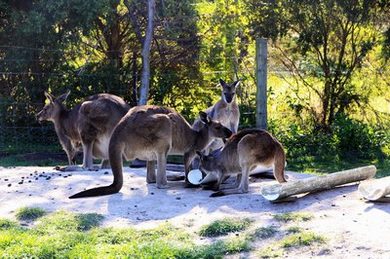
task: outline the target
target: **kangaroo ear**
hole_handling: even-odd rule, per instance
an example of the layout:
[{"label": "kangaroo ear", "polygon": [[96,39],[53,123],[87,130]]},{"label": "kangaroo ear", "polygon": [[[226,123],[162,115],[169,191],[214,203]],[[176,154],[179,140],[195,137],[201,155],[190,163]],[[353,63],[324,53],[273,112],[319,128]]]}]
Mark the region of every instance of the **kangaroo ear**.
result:
[{"label": "kangaroo ear", "polygon": [[203,122],[205,124],[210,124],[210,122],[211,122],[209,117],[206,112],[201,111],[200,113],[199,111],[199,115],[202,123]]},{"label": "kangaroo ear", "polygon": [[45,91],[44,94],[49,101],[52,102],[54,101],[54,97],[49,93]]},{"label": "kangaroo ear", "polygon": [[234,82],[233,85],[235,88],[238,87],[241,81],[242,80],[238,80]]},{"label": "kangaroo ear", "polygon": [[62,103],[66,100],[70,93],[70,91],[66,92],[68,93],[63,94],[56,98],[56,102],[57,101],[60,103]]},{"label": "kangaroo ear", "polygon": [[224,80],[220,79],[219,80],[219,81],[222,87],[223,85],[223,87],[226,86],[226,82]]}]

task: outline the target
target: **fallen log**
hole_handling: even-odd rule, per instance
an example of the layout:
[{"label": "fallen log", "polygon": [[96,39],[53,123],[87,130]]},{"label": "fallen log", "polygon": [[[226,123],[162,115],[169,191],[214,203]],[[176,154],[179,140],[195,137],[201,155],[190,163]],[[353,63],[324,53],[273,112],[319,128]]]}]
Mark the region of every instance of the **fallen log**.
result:
[{"label": "fallen log", "polygon": [[365,199],[372,201],[390,201],[390,198],[385,196],[390,195],[390,176],[386,177],[377,179],[370,179],[363,182],[359,184],[358,190]]},{"label": "fallen log", "polygon": [[372,165],[333,173],[323,176],[317,176],[304,179],[300,180],[291,181],[286,183],[269,185],[261,187],[261,195],[266,199],[273,202],[280,201],[294,195],[307,193],[320,191],[330,189],[340,185],[365,180],[374,177],[376,173],[376,167]]}]

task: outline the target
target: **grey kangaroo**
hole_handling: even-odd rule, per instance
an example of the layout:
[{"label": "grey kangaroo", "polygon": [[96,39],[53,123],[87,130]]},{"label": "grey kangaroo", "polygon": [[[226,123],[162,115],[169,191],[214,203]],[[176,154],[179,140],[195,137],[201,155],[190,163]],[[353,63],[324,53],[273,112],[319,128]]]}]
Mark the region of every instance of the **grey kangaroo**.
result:
[{"label": "grey kangaroo", "polygon": [[[236,81],[228,85],[224,80],[220,79],[220,84],[222,88],[222,92],[221,99],[212,106],[205,111],[212,120],[218,121],[223,125],[228,128],[234,133],[237,133],[239,123],[240,115],[239,108],[236,102],[236,90],[240,82],[241,81]],[[223,143],[221,139],[216,139],[206,148],[206,153],[223,147]],[[199,129],[202,125],[200,118],[198,118],[193,124],[193,129]]]},{"label": "grey kangaroo", "polygon": [[85,169],[94,169],[93,164],[93,158],[102,159],[102,167],[109,167],[108,160],[108,148],[109,142],[113,129],[119,121],[126,113],[130,107],[123,99],[117,96],[109,94],[99,94],[88,97],[85,101],[69,110],[63,105],[70,92],[61,95],[56,98],[45,91],[45,95],[50,102],[37,114],[38,121],[53,121],[56,133],[63,148],[67,155],[69,165],[62,170],[70,171],[80,169],[75,163],[75,154],[82,149],[83,153],[83,163],[82,167]]},{"label": "grey kangaroo", "polygon": [[[249,175],[258,165],[267,166],[274,165],[274,175],[277,181],[281,183],[287,181],[284,174],[285,162],[285,153],[281,143],[266,131],[257,129],[245,129],[231,136],[227,141],[223,149],[214,151],[209,155],[205,155],[200,152],[196,152],[200,157],[200,170],[207,174],[206,178],[211,177],[218,179],[214,186],[214,190],[224,189],[211,195],[211,197],[221,196],[231,194],[248,193]],[[223,188],[220,186],[224,178],[230,175],[237,175],[236,183],[232,186],[227,186]]]},{"label": "grey kangaroo", "polygon": [[[226,138],[231,136],[232,132],[218,122],[210,119],[207,114],[202,112],[200,114],[203,126],[199,131],[193,129],[190,125],[180,114],[173,110],[168,108],[150,105],[133,107],[121,120],[116,127],[112,135],[109,146],[109,156],[114,178],[113,183],[108,186],[90,189],[76,194],[69,198],[89,197],[113,194],[119,192],[123,185],[122,156],[127,160],[140,159],[147,161],[147,183],[156,183],[158,188],[167,188],[166,165],[167,154],[175,154],[184,155],[184,161],[186,180],[190,164],[196,155],[196,150],[203,150],[215,137]],[[157,178],[154,163],[157,159]]]}]

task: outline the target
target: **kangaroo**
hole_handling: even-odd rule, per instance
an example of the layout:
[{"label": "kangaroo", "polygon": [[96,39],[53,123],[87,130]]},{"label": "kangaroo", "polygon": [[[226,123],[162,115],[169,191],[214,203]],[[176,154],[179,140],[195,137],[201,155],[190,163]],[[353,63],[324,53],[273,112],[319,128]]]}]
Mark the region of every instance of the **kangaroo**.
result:
[{"label": "kangaroo", "polygon": [[[205,111],[212,120],[216,120],[220,122],[224,126],[230,129],[233,133],[237,133],[239,123],[240,115],[239,109],[235,97],[236,89],[241,81],[236,81],[228,85],[224,80],[220,79],[220,84],[222,87],[222,92],[221,99],[212,106]],[[220,139],[215,139],[208,147],[206,150],[206,153],[223,147],[223,141]],[[193,126],[194,129],[198,129],[203,126],[200,118],[194,121]]]},{"label": "kangaroo", "polygon": [[200,170],[207,174],[206,178],[211,177],[218,179],[214,186],[215,190],[219,190],[221,183],[226,176],[233,175],[237,175],[237,180],[232,189],[230,185],[223,190],[213,193],[210,197],[224,196],[222,195],[248,193],[249,175],[251,171],[255,170],[257,166],[269,166],[273,164],[274,168],[274,175],[277,181],[281,183],[287,181],[284,174],[285,162],[285,153],[281,144],[271,134],[266,131],[257,129],[245,129],[231,136],[227,141],[223,149],[215,151],[209,155],[205,155],[200,152],[196,152],[200,157]]},{"label": "kangaroo", "polygon": [[[172,109],[150,105],[133,107],[121,120],[116,127],[112,135],[109,146],[109,156],[114,178],[113,183],[108,186],[90,189],[76,194],[69,198],[91,197],[96,196],[113,194],[119,192],[123,185],[122,156],[127,160],[140,159],[147,161],[147,175],[146,179],[147,183],[156,183],[158,188],[167,188],[166,165],[167,154],[184,155],[184,160],[186,183],[190,165],[196,154],[196,150],[203,150],[215,137],[226,138],[231,136],[232,132],[218,122],[211,120],[204,111],[199,114],[204,125],[199,131],[194,130],[186,120],[178,113]],[[157,159],[157,178],[155,172],[154,163]]]},{"label": "kangaroo", "polygon": [[99,94],[88,97],[84,102],[69,110],[65,108],[64,103],[70,92],[61,95],[56,98],[45,91],[45,95],[49,102],[37,115],[38,121],[50,121],[54,123],[56,133],[63,148],[67,155],[69,165],[62,170],[68,171],[80,169],[75,162],[75,154],[82,149],[83,153],[83,163],[82,167],[86,169],[94,169],[93,164],[93,157],[98,158],[103,160],[102,167],[109,167],[108,160],[108,146],[112,131],[121,118],[126,114],[130,107],[123,99],[117,96],[109,94]]},{"label": "kangaroo", "polygon": [[[228,85],[224,80],[220,79],[219,81],[222,89],[221,99],[212,106],[206,109],[205,113],[206,112],[211,119],[219,121],[223,125],[228,128],[234,133],[237,133],[239,123],[240,115],[239,109],[236,100],[235,96],[236,90],[240,82],[239,80],[234,82]],[[224,146],[222,139],[214,139],[208,146],[205,150],[205,154],[209,154],[211,151],[219,149]],[[194,121],[193,126],[194,129],[198,129],[203,126],[200,117]],[[192,168],[199,168],[199,159],[197,156],[192,164]]]}]

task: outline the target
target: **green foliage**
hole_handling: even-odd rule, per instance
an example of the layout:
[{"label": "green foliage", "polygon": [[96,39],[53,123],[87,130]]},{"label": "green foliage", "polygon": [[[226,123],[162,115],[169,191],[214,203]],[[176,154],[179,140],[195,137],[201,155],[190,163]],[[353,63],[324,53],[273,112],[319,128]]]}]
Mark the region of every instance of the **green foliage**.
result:
[{"label": "green foliage", "polygon": [[362,67],[375,47],[381,44],[380,40],[383,36],[377,27],[386,24],[387,11],[379,6],[377,2],[368,0],[354,2],[333,0],[309,1],[270,1],[260,2],[253,0],[247,0],[247,11],[250,18],[250,26],[255,37],[272,37],[278,52],[279,65],[287,69],[295,80],[290,82],[298,102],[290,108],[300,111],[306,111],[319,129],[328,132],[334,121],[336,115],[351,110],[354,105],[367,106],[368,100],[352,79]]},{"label": "green foliage", "polygon": [[79,214],[75,214],[63,211],[61,211],[49,215],[43,218],[37,230],[45,233],[49,233],[53,231],[66,231],[70,230],[75,231],[86,231],[94,227],[97,227],[104,218],[102,215],[94,213]]},{"label": "green foliage", "polygon": [[279,231],[275,226],[268,226],[266,227],[261,227],[256,229],[253,235],[254,237],[262,239],[267,239],[272,237],[276,235]]},{"label": "green foliage", "polygon": [[296,222],[301,221],[308,221],[312,219],[313,217],[313,216],[307,213],[295,212],[297,213],[289,212],[288,213],[278,214],[274,215],[274,219],[278,221],[284,222],[284,223],[288,222],[292,222],[292,221]]},{"label": "green foliage", "polygon": [[96,214],[76,214],[65,212],[57,212],[44,217],[31,229],[18,227],[13,222],[6,220],[0,220],[0,258],[7,258],[34,257],[41,258],[93,258],[97,257],[114,258],[122,257],[131,258],[221,258],[226,255],[249,250],[249,240],[245,237],[234,237],[218,241],[208,245],[194,245],[191,235],[169,224],[165,224],[153,229],[143,230],[137,230],[133,228],[126,228],[120,229],[95,227],[102,218]]},{"label": "green foliage", "polygon": [[316,243],[325,243],[326,239],[323,237],[314,233],[310,232],[303,232],[291,235],[290,235],[280,240],[281,246],[285,248],[295,247],[306,246],[310,246]]},{"label": "green foliage", "polygon": [[220,220],[216,220],[209,224],[202,227],[199,233],[201,236],[212,237],[226,235],[233,232],[237,232],[245,229],[250,225],[251,221],[250,219],[239,219],[225,218]]},{"label": "green foliage", "polygon": [[8,219],[1,219],[0,217],[0,230],[4,230],[8,229],[15,228],[17,227],[17,223]]},{"label": "green foliage", "polygon": [[288,234],[294,234],[303,232],[303,229],[297,226],[292,226],[290,227],[286,230]]},{"label": "green foliage", "polygon": [[46,213],[47,212],[43,209],[36,207],[23,207],[18,210],[16,214],[16,218],[19,220],[35,220],[45,215]]}]

